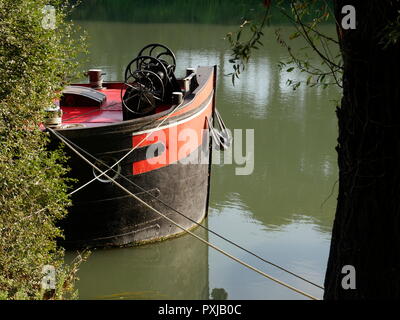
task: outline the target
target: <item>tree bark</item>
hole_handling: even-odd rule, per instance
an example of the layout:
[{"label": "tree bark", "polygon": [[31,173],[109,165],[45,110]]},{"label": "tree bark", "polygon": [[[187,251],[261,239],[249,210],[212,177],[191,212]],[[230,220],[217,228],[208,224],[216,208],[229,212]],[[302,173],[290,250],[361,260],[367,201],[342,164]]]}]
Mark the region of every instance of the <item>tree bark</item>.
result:
[{"label": "tree bark", "polygon": [[[337,109],[339,131],[338,144],[339,186],[338,203],[333,227],[331,245],[325,281],[325,299],[367,299],[400,298],[400,42],[385,49],[381,42],[385,35],[384,28],[398,17],[400,8],[400,1],[396,0],[347,1],[335,0],[335,16],[338,23],[338,33],[344,65],[342,105]],[[350,4],[356,8],[356,30],[344,30],[341,26],[342,17],[346,14],[341,13],[342,7]],[[343,289],[342,284],[343,275],[342,268],[346,265],[355,266],[356,276],[356,289]]]}]

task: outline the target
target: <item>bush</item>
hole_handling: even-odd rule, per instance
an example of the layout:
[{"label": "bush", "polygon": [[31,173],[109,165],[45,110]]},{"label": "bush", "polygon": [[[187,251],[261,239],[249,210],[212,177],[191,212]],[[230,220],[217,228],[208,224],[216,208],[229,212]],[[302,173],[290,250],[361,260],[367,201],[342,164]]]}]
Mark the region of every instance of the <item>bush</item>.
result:
[{"label": "bush", "polygon": [[[40,130],[39,125],[43,121],[45,107],[51,106],[57,95],[74,75],[70,72],[77,69],[77,56],[84,51],[83,43],[72,23],[66,20],[71,6],[64,1],[26,0],[1,0],[0,5],[0,299],[20,299],[67,298],[73,293],[73,275],[75,268],[63,266],[64,250],[56,246],[56,238],[62,236],[62,232],[56,227],[56,222],[65,216],[67,207],[70,203],[67,193],[65,158],[61,150],[51,151],[47,150],[48,136]],[[44,265],[53,265],[56,269],[56,289],[50,292],[45,292],[41,289],[42,269]],[[45,5],[52,5],[55,9],[55,19],[52,19],[51,10],[44,11]]]}]

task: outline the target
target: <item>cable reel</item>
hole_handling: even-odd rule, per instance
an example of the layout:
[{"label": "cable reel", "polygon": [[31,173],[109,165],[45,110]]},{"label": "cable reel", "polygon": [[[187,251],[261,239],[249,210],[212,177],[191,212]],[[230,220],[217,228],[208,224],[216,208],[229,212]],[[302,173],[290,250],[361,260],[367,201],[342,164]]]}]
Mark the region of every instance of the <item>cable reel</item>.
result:
[{"label": "cable reel", "polygon": [[[174,72],[176,68],[176,58],[172,51],[165,46],[160,44],[150,44],[142,49],[136,58],[129,63],[125,71],[125,78],[124,85],[121,90],[121,99],[123,107],[123,119],[128,120],[148,115],[152,113],[159,104],[172,104],[172,93],[176,91],[180,92],[181,89],[175,77]],[[149,55],[142,55],[145,53]]]},{"label": "cable reel", "polygon": [[138,56],[140,56],[145,55],[154,57],[162,62],[166,67],[168,71],[168,74],[171,75],[171,73],[175,72],[176,66],[176,58],[174,53],[167,47],[161,44],[150,44],[146,46],[139,52]]},{"label": "cable reel", "polygon": [[123,107],[123,116],[124,120],[145,116],[151,114],[155,109],[157,105],[157,102],[163,101],[165,90],[163,81],[159,75],[149,70],[134,70],[128,77],[121,90],[121,95],[125,90],[125,93],[121,99]]}]

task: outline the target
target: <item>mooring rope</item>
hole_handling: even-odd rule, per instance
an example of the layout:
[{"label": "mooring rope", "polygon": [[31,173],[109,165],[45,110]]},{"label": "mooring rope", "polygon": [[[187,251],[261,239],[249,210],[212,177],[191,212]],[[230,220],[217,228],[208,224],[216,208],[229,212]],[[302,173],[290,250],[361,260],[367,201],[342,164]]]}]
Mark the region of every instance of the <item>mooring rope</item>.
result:
[{"label": "mooring rope", "polygon": [[282,281],[252,266],[238,258],[232,255],[215,245],[197,235],[154,208],[134,194],[108,175],[91,162],[70,144],[65,140],[63,136],[52,129],[48,128],[50,132],[51,132],[83,160],[91,166],[100,173],[105,176],[117,186],[142,204],[146,207],[158,214],[176,226],[217,251],[231,259],[269,279],[289,289],[313,300],[319,300],[319,299]]},{"label": "mooring rope", "polygon": [[157,129],[168,119],[177,111],[181,109],[184,104],[183,101],[181,104],[177,106],[164,118],[162,120],[154,129],[154,131],[152,128],[152,132],[150,132],[135,146],[123,156],[108,169],[106,171],[102,172],[97,176],[92,179],[83,185],[79,187],[70,193],[69,195],[71,195],[79,191],[96,180],[97,180],[101,177],[106,173],[112,169],[127,157],[135,150]]},{"label": "mooring rope", "polygon": [[211,233],[223,240],[240,249],[264,262],[273,266],[291,275],[312,285],[320,289],[324,290],[324,287],[309,280],[297,274],[266,259],[256,254],[227,238],[208,228],[174,208],[145,189],[123,175],[115,169],[111,169],[108,165],[85,150],[64,136],[64,139],[77,149],[79,150],[96,161],[100,163],[110,170],[111,170],[123,179],[134,186],[138,188],[151,197],[155,200],[161,203],[167,207],[198,226]]},{"label": "mooring rope", "polygon": [[[108,169],[103,173],[87,182],[74,190],[72,192],[68,193],[68,196],[70,196],[77,192],[81,190],[99,178],[104,174],[110,170],[111,170],[124,159],[142,144],[152,133],[152,132],[148,134],[141,141],[129,151],[121,158]],[[170,116],[178,110],[182,108],[183,104],[183,101],[180,105],[178,105],[155,127],[155,129],[159,128]],[[62,121],[68,121],[79,117],[84,115],[86,115],[84,114],[78,116],[69,118]],[[46,209],[46,207],[37,211],[32,215],[34,215],[41,212]],[[110,105],[105,108],[106,109],[119,103],[115,103]],[[86,114],[90,113],[94,112],[99,110],[96,109],[87,113]],[[47,127],[47,129],[52,129],[49,127]]]},{"label": "mooring rope", "polygon": [[[152,132],[148,134],[135,146],[126,154],[120,159],[115,163],[107,170],[103,173],[87,182],[81,186],[69,193],[68,192],[68,196],[70,196],[86,187],[86,186],[90,184],[99,178],[105,173],[112,169],[130,154],[142,144],[152,133]],[[182,108],[184,104],[184,100],[182,103],[178,105],[155,127],[155,129],[159,128],[165,121],[171,117],[174,113]],[[35,214],[39,213],[45,209],[46,209],[46,207],[39,210],[34,213]],[[66,121],[80,117],[78,116],[76,117],[69,118],[65,120],[62,121]],[[115,103],[106,107],[107,108],[119,103]],[[50,127],[46,128],[50,130]],[[97,111],[99,110],[95,110],[93,111]]]}]

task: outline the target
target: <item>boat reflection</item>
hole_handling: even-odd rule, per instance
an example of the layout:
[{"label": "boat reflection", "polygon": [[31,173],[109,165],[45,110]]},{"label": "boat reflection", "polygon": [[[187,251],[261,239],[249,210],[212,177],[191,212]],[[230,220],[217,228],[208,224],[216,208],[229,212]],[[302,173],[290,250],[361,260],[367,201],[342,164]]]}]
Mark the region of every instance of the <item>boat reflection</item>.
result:
[{"label": "boat reflection", "polygon": [[[155,299],[209,299],[209,282],[208,247],[198,240],[189,235],[185,235],[180,237],[153,244],[135,247],[94,250],[87,261],[81,265],[78,275],[80,279],[77,284],[80,299],[144,299],[148,300]],[[194,232],[201,237],[208,240],[207,232],[202,228],[197,228]],[[77,253],[70,251],[67,255],[67,262],[72,260]],[[207,220],[202,223],[207,226]]]}]

